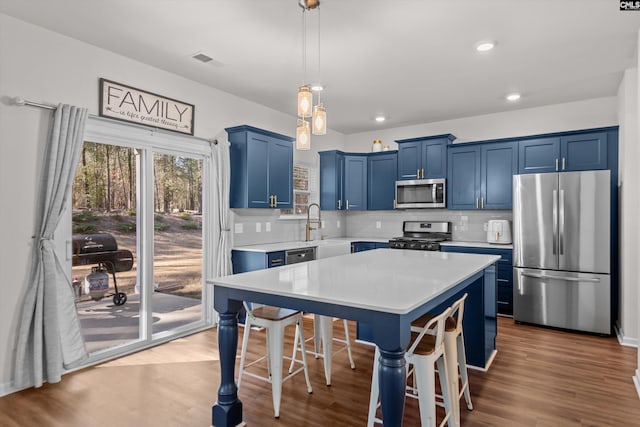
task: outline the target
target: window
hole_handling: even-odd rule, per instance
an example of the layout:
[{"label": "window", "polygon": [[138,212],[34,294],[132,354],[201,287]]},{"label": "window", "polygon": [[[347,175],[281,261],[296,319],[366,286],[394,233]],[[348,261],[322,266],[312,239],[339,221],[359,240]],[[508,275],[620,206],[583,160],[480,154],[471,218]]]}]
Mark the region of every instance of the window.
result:
[{"label": "window", "polygon": [[281,210],[281,218],[298,218],[302,216],[306,216],[308,207],[310,203],[317,202],[317,179],[315,175],[315,169],[308,165],[300,164],[295,164],[293,170],[293,181],[294,203],[293,209],[285,209]]}]

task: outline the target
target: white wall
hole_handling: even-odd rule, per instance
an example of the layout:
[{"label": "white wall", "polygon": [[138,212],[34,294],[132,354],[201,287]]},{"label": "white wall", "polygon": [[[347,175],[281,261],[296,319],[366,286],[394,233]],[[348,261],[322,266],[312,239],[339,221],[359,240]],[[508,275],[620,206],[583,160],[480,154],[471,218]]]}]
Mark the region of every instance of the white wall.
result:
[{"label": "white wall", "polygon": [[638,302],[638,293],[637,284],[640,268],[637,263],[638,257],[638,238],[640,231],[638,224],[638,188],[637,184],[640,180],[640,170],[637,166],[640,159],[640,151],[638,147],[638,70],[634,68],[626,71],[618,92],[619,104],[618,108],[620,125],[619,136],[619,182],[620,212],[619,216],[620,238],[620,322],[618,326],[618,334],[621,341],[627,344],[637,344],[638,330],[637,314]]},{"label": "white wall", "polygon": [[[0,222],[4,226],[0,247],[0,309],[0,395],[8,388],[11,376],[16,325],[20,310],[20,302],[26,285],[31,251],[31,236],[33,232],[41,160],[51,112],[31,107],[18,107],[10,105],[10,97],[20,96],[31,101],[56,104],[60,102],[89,108],[90,114],[98,114],[98,79],[102,77],[184,101],[195,105],[195,135],[204,138],[226,136],[223,128],[241,124],[248,124],[287,135],[295,135],[296,118],[93,46],[0,14],[0,199],[2,203]],[[313,162],[318,149],[342,147],[344,135],[329,130],[327,136],[312,138],[314,151],[295,154],[297,160]],[[295,99],[296,88],[293,84],[291,97]]]},{"label": "white wall", "polygon": [[347,135],[345,151],[371,151],[373,139],[381,139],[384,145],[390,145],[391,149],[397,149],[396,140],[449,133],[456,136],[454,143],[488,140],[598,127],[613,126],[618,124],[616,97],[607,97],[575,102],[476,116],[410,126]]}]

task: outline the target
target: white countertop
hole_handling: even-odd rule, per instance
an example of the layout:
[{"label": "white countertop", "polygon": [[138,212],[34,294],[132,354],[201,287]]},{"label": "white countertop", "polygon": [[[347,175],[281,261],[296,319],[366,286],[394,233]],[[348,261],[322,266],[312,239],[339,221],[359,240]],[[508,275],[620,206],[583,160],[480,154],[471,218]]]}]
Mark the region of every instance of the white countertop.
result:
[{"label": "white countertop", "polygon": [[452,241],[448,241],[446,242],[441,242],[441,246],[451,246],[474,247],[485,248],[498,249],[513,249],[513,244],[495,244],[484,242],[474,242]]},{"label": "white countertop", "polygon": [[386,249],[378,249],[358,253],[338,256],[302,263],[216,278],[212,283],[234,288],[291,297],[297,297],[320,302],[339,304],[391,313],[404,314],[409,312],[499,260],[500,256]]},{"label": "white countertop", "polygon": [[353,237],[341,237],[322,240],[302,241],[295,241],[275,243],[270,243],[232,247],[232,249],[236,250],[258,252],[271,252],[282,251],[300,248],[321,246],[326,245],[339,244],[347,242],[365,241],[370,242],[388,242],[389,238],[375,238]]}]

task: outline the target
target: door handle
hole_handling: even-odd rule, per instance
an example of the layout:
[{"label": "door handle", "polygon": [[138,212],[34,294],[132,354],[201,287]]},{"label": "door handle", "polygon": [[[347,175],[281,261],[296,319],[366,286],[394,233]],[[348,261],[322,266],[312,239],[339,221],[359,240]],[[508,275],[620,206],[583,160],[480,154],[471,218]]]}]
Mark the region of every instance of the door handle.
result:
[{"label": "door handle", "polygon": [[485,208],[484,197],[481,197],[481,209],[484,209]]},{"label": "door handle", "polygon": [[436,189],[437,184],[432,184],[432,202],[435,203],[437,202],[436,199],[437,194]]},{"label": "door handle", "polygon": [[559,193],[559,254],[562,255],[564,254],[564,242],[565,220],[565,211],[564,194],[564,190],[560,190]]},{"label": "door handle", "polygon": [[338,210],[341,210],[341,199],[338,199]]},{"label": "door handle", "polygon": [[476,197],[476,209],[479,209],[479,199],[480,198]]},{"label": "door handle", "polygon": [[273,199],[273,195],[270,195],[269,198],[269,203],[270,207],[273,207],[274,206]]},{"label": "door handle", "polygon": [[567,277],[547,275],[538,274],[522,272],[522,276],[533,278],[542,279],[548,279],[561,280],[571,282],[584,282],[597,283],[602,280],[599,278],[583,278]]},{"label": "door handle", "polygon": [[565,168],[565,157],[563,157],[562,160],[562,169],[564,172]]},{"label": "door handle", "polygon": [[424,173],[425,175],[424,171],[424,168],[422,168],[421,173],[421,178],[424,179]]},{"label": "door handle", "polygon": [[418,167],[416,177],[418,179],[420,179],[420,170]]},{"label": "door handle", "polygon": [[558,166],[559,162],[557,157],[555,160],[555,170],[558,171]]},{"label": "door handle", "polygon": [[553,190],[552,195],[553,200],[552,202],[553,230],[553,234],[552,249],[554,256],[557,252],[558,228],[558,217],[557,194],[557,190]]},{"label": "door handle", "polygon": [[346,210],[349,210],[349,201],[347,198],[346,203]]}]

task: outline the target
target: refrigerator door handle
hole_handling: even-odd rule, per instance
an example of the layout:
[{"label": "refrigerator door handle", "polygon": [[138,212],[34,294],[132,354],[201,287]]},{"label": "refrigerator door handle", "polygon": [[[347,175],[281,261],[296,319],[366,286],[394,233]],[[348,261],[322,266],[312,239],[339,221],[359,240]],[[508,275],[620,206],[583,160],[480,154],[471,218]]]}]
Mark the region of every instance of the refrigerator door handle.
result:
[{"label": "refrigerator door handle", "polygon": [[[585,282],[596,283],[601,281],[600,278],[585,278],[565,277],[548,275],[536,274],[524,272],[523,271],[522,275],[527,277],[541,279],[553,279],[571,282]],[[520,290],[520,284],[518,284],[519,288]]]},{"label": "refrigerator door handle", "polygon": [[553,212],[552,217],[553,215],[553,236],[552,247],[554,256],[557,252],[558,228],[558,210],[557,195],[557,191],[553,189],[553,195],[552,193],[553,201],[552,206]]},{"label": "refrigerator door handle", "polygon": [[564,190],[560,190],[559,195],[559,254],[562,255],[564,254],[564,242],[565,220],[565,205]]}]

